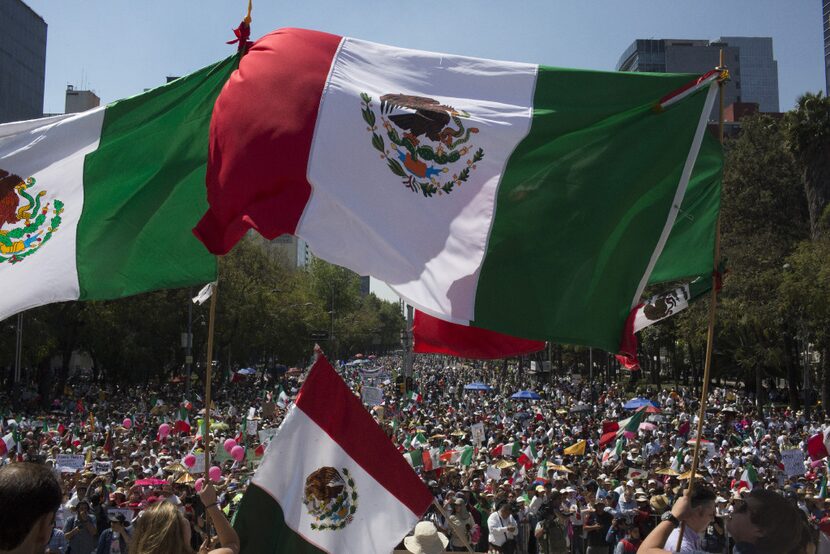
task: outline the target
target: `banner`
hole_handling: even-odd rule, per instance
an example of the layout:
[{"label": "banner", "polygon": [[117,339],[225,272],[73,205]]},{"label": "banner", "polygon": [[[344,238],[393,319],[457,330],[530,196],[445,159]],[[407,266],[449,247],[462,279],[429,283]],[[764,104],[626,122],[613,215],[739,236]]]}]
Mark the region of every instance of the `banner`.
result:
[{"label": "banner", "polygon": [[112,471],[112,462],[108,461],[104,462],[105,461],[93,461],[92,471],[97,475],[101,475],[109,473]]},{"label": "banner", "polygon": [[253,419],[247,419],[246,434],[249,435],[253,435],[253,436],[257,435],[257,430],[258,424],[257,420]]},{"label": "banner", "polygon": [[471,432],[471,437],[473,442],[477,445],[481,445],[485,440],[484,424],[482,422],[478,422],[470,426]]},{"label": "banner", "polygon": [[82,470],[85,464],[85,459],[83,454],[57,454],[55,462],[55,466],[61,473],[73,473]]}]

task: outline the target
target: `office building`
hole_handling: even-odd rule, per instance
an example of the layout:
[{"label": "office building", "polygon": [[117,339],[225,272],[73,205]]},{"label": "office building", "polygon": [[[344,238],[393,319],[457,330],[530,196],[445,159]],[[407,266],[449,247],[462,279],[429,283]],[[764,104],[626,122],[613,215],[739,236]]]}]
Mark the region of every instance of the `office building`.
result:
[{"label": "office building", "polygon": [[0,5],[0,123],[37,118],[43,116],[47,30],[47,23],[21,0],[1,0]]},{"label": "office building", "polygon": [[779,113],[778,65],[773,55],[773,42],[771,37],[721,37],[718,42],[738,48],[740,64],[740,96],[742,102],[757,103],[761,112],[770,113]]},{"label": "office building", "polygon": [[76,90],[73,85],[67,85],[65,100],[65,113],[78,113],[100,106],[100,99],[93,91],[87,90]]},{"label": "office building", "polygon": [[824,51],[825,71],[826,85],[825,94],[830,97],[830,0],[823,0],[823,5],[822,16],[824,36]]},{"label": "office building", "polygon": [[[677,39],[637,39],[627,48],[618,61],[617,70],[622,71],[685,73],[702,74],[718,66],[722,49],[724,53],[724,61],[730,72],[730,80],[724,88],[724,101],[726,106],[736,102],[757,103],[761,112],[779,112],[777,61],[773,57],[772,39],[768,37],[724,37],[717,41]],[[715,107],[710,118],[717,119],[718,113]]]}]

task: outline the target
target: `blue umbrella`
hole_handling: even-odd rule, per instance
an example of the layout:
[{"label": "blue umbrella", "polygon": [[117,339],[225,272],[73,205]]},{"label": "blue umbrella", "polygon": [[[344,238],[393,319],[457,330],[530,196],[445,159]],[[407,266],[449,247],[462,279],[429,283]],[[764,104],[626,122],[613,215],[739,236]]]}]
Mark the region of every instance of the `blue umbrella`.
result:
[{"label": "blue umbrella", "polygon": [[245,368],[238,370],[237,373],[243,375],[252,375],[256,374],[256,370],[252,368]]},{"label": "blue umbrella", "polygon": [[645,398],[639,397],[630,400],[624,405],[624,409],[631,410],[635,410],[646,406],[650,406],[657,407],[655,403]]},{"label": "blue umbrella", "polygon": [[516,399],[538,400],[542,398],[536,393],[531,391],[523,390],[525,391],[520,391],[512,395],[511,398]]},{"label": "blue umbrella", "polygon": [[489,391],[493,388],[484,383],[480,382],[474,382],[469,384],[464,387],[465,390],[484,391]]}]

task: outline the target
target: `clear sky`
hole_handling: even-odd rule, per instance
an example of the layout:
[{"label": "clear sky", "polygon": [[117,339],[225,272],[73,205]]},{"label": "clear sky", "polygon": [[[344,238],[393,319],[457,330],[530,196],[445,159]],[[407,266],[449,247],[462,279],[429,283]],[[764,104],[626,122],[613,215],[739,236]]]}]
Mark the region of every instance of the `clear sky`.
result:
[{"label": "clear sky", "polygon": [[[304,27],[406,47],[466,55],[589,69],[613,70],[622,51],[636,38],[689,38],[716,39],[721,36],[772,36],[779,67],[781,110],[790,109],[801,92],[823,90],[824,76],[821,0],[475,0],[396,2],[369,0],[254,0],[252,35],[256,38],[282,26]],[[45,112],[63,112],[66,84],[94,90],[106,103],[163,83],[168,75],[182,75],[229,55],[235,47],[226,45],[247,6],[247,0],[25,0],[48,24]]]}]

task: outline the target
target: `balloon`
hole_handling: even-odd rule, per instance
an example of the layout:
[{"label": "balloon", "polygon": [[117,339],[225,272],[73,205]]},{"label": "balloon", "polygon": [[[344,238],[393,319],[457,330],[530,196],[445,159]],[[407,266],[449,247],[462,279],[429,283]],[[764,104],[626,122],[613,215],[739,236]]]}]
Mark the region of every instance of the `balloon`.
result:
[{"label": "balloon", "polygon": [[237,445],[231,449],[230,454],[236,461],[242,461],[245,456],[245,449],[241,446]]},{"label": "balloon", "polygon": [[200,478],[195,481],[194,486],[196,492],[200,492],[204,485],[204,478]]},{"label": "balloon", "polygon": [[222,476],[222,474],[221,469],[217,466],[212,466],[209,470],[208,475],[211,481],[217,481],[221,480]]},{"label": "balloon", "polygon": [[158,432],[159,436],[163,439],[170,435],[171,429],[170,425],[166,423],[162,423],[159,427]]},{"label": "balloon", "polygon": [[196,463],[196,458],[193,454],[189,454],[185,456],[183,460],[183,464],[188,468],[192,468]]},{"label": "balloon", "polygon": [[125,418],[122,423],[122,426],[126,429],[130,429],[132,426],[132,420],[128,418]]},{"label": "balloon", "polygon": [[229,438],[224,441],[223,447],[228,454],[231,454],[232,449],[237,445],[236,441],[232,438]]}]

